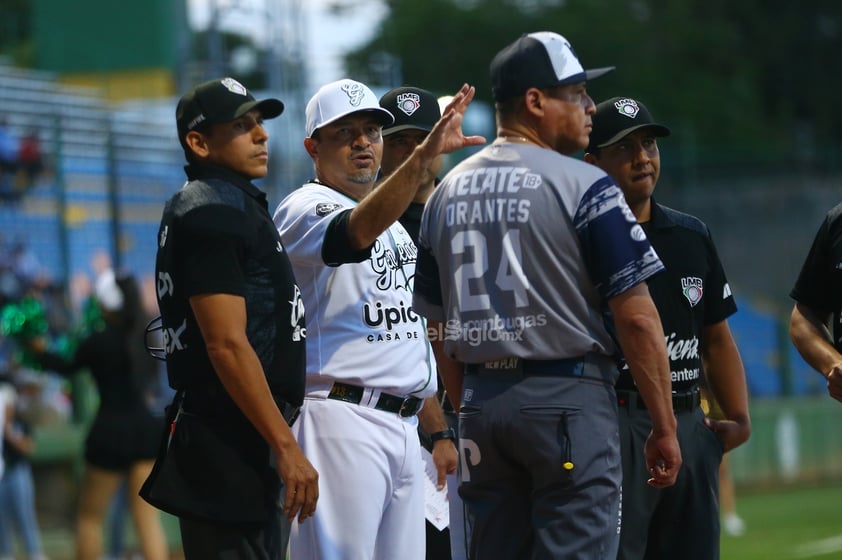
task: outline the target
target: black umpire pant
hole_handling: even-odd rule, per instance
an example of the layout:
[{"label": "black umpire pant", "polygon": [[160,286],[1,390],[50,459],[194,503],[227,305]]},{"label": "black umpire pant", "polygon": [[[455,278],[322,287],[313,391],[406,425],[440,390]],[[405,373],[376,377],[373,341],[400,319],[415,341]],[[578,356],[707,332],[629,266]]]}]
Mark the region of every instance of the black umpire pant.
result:
[{"label": "black umpire pant", "polygon": [[179,518],[183,550],[185,560],[286,560],[291,525],[280,510],[276,510],[277,515],[272,515],[265,525],[237,526]]}]

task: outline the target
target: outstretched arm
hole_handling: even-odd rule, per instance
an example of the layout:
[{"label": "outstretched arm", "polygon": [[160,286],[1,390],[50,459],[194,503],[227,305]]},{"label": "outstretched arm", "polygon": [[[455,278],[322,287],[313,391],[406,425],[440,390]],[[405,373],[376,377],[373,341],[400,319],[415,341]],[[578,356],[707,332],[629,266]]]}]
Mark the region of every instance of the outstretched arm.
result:
[{"label": "outstretched arm", "polygon": [[414,198],[417,190],[424,177],[429,175],[431,166],[439,155],[453,152],[465,147],[484,144],[486,139],[481,136],[464,136],[462,129],[463,116],[475,94],[475,88],[465,84],[445,109],[442,116],[423,142],[419,145],[400,167],[382,182],[354,208],[349,218],[348,231],[353,249],[362,249],[371,245],[377,237],[399,218]]}]

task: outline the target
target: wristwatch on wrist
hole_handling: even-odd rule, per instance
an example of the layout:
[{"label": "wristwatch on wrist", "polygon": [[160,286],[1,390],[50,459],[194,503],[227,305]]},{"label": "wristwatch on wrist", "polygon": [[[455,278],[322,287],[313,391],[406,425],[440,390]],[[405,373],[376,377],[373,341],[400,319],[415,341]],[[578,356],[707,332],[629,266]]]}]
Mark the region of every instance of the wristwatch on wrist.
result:
[{"label": "wristwatch on wrist", "polygon": [[440,440],[445,439],[449,439],[455,442],[456,438],[456,434],[454,428],[450,428],[436,432],[430,434],[430,440],[434,443]]}]

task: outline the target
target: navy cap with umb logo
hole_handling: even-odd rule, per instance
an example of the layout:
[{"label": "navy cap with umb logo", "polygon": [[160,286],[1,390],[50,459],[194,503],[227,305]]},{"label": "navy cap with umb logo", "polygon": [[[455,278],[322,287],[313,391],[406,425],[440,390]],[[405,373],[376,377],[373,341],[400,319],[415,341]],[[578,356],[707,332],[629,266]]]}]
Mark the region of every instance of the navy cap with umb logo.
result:
[{"label": "navy cap with umb logo", "polygon": [[542,89],[555,86],[587,82],[614,70],[614,66],[585,70],[566,38],[554,32],[536,32],[523,35],[497,53],[490,65],[493,99],[497,101],[504,101],[522,95],[530,88]]},{"label": "navy cap with umb logo", "polygon": [[595,112],[592,116],[592,130],[589,137],[589,144],[585,151],[589,152],[597,148],[605,147],[620,141],[629,134],[642,128],[648,128],[652,133],[654,137],[668,137],[671,133],[669,128],[656,122],[647,108],[643,103],[630,97],[614,97],[598,104]]},{"label": "navy cap with umb logo", "polygon": [[283,113],[284,105],[279,99],[269,98],[259,101],[238,81],[230,77],[211,80],[198,85],[180,98],[176,110],[176,118],[180,143],[184,145],[186,135],[193,130],[201,130],[208,125],[232,121],[240,118],[252,110],[258,110],[263,119],[272,119]]},{"label": "navy cap with umb logo", "polygon": [[394,116],[395,122],[382,128],[382,135],[387,136],[403,130],[412,130],[431,131],[441,116],[441,112],[437,97],[432,93],[424,89],[413,87],[399,87],[389,91],[380,98],[380,106],[389,111]]}]

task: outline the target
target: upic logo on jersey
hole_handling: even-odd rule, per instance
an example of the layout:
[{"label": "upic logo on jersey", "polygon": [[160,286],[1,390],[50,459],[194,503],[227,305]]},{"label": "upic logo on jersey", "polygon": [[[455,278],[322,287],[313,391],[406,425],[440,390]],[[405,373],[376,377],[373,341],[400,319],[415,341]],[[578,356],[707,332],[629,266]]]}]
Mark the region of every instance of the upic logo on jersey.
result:
[{"label": "upic logo on jersey", "polygon": [[366,324],[371,327],[378,327],[385,324],[387,330],[393,330],[394,325],[399,325],[403,323],[415,323],[419,321],[419,316],[412,309],[401,300],[399,307],[385,306],[379,301],[372,304],[366,303],[363,308],[363,318]]}]

